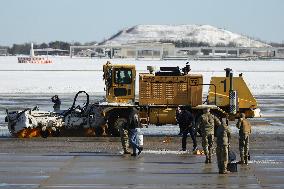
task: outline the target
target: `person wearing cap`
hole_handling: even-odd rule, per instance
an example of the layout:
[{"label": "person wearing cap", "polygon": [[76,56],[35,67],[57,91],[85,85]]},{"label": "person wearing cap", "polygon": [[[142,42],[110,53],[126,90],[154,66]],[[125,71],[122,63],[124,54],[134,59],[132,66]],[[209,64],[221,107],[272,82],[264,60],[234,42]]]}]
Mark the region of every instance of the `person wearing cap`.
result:
[{"label": "person wearing cap", "polygon": [[237,123],[236,126],[239,130],[239,148],[241,161],[239,162],[242,164],[248,164],[249,150],[249,137],[251,133],[251,125],[249,121],[245,118],[245,114],[243,113],[241,113],[241,117],[239,118]]},{"label": "person wearing cap", "polygon": [[51,99],[54,104],[53,107],[55,112],[60,110],[61,102],[61,101],[58,96],[59,95],[54,95]]},{"label": "person wearing cap", "polygon": [[228,173],[227,169],[228,159],[229,148],[228,150],[229,142],[231,137],[231,133],[229,128],[226,122],[228,121],[224,118],[223,117],[221,124],[217,129],[216,131],[217,143],[216,141],[217,145],[216,151],[217,159],[218,164],[219,174],[226,174]]},{"label": "person wearing cap", "polygon": [[210,113],[210,108],[206,107],[208,108],[203,109],[203,113],[199,118],[197,122],[197,126],[200,131],[201,131],[202,139],[202,146],[206,157],[205,164],[212,163],[213,144],[214,142],[214,128],[215,126],[219,126],[221,123],[219,119],[215,116]]},{"label": "person wearing cap", "polygon": [[194,125],[194,118],[192,114],[187,110],[184,108],[178,107],[176,113],[176,119],[180,129],[180,134],[178,135],[182,135],[182,151],[186,151],[187,139],[188,133],[189,133],[193,142],[193,150],[194,152],[197,148],[197,146],[196,135]]}]

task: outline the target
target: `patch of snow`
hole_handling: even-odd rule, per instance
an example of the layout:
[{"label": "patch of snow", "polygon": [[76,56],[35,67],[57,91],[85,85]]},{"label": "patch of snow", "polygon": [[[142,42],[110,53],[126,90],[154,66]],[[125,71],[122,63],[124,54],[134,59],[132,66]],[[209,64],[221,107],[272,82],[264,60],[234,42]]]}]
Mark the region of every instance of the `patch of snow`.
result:
[{"label": "patch of snow", "polygon": [[273,160],[251,160],[253,161],[249,161],[248,163],[261,164],[280,164],[284,163],[279,161]]},{"label": "patch of snow", "polygon": [[143,152],[141,153],[150,154],[162,155],[167,154],[176,154],[174,155],[181,154],[193,154],[192,152],[186,151],[174,151],[165,149],[163,150],[143,150]]}]

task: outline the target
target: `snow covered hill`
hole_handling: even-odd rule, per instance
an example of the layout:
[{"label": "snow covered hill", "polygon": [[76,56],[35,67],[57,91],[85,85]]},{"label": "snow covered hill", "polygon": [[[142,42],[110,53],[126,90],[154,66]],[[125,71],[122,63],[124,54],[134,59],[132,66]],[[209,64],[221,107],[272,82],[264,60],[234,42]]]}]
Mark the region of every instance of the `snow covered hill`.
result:
[{"label": "snow covered hill", "polygon": [[133,27],[124,29],[117,33],[107,40],[103,42],[103,44],[110,45],[118,45],[131,43],[144,42],[164,42],[168,41],[177,42],[181,41],[198,44],[207,44],[211,46],[222,46],[231,44],[235,44],[240,47],[264,47],[269,45],[263,43],[258,41],[253,40],[245,36],[238,34],[222,29],[218,28],[208,25],[138,25]]}]

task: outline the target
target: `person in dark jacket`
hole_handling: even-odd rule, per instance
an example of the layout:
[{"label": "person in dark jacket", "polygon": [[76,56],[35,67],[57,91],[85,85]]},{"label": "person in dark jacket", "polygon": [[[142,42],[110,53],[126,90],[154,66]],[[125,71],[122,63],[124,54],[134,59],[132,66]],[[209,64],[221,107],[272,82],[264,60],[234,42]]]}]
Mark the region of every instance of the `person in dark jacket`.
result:
[{"label": "person in dark jacket", "polygon": [[186,151],[187,138],[188,134],[189,133],[193,142],[193,150],[194,152],[197,148],[196,135],[194,124],[194,118],[192,114],[187,110],[184,108],[179,107],[178,106],[177,111],[176,119],[180,129],[180,133],[182,136],[182,151]]},{"label": "person in dark jacket", "polygon": [[[134,108],[132,110],[131,108],[129,115],[128,124],[130,136],[130,142],[133,150],[133,154],[132,152],[131,156],[135,156],[140,155],[143,149],[143,147],[140,147],[138,143],[138,128],[141,128],[141,124],[139,119],[139,115],[137,110],[138,109]],[[138,150],[138,154],[137,152]]]},{"label": "person in dark jacket", "polygon": [[54,110],[55,111],[59,111],[60,109],[61,101],[58,96],[59,95],[54,95],[51,99],[54,104],[53,106]]}]

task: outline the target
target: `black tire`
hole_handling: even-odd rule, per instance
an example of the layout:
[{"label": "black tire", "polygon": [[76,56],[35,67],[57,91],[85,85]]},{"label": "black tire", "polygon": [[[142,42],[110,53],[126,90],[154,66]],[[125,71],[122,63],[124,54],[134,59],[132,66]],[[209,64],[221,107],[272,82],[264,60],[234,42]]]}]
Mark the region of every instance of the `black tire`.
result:
[{"label": "black tire", "polygon": [[41,131],[40,134],[42,138],[47,138],[49,135],[49,131],[46,129],[45,131]]},{"label": "black tire", "polygon": [[97,127],[96,126],[95,131],[96,136],[102,136],[103,132],[103,128],[101,127]]},{"label": "black tire", "polygon": [[53,129],[51,133],[52,137],[58,137],[60,135],[60,131],[57,127],[55,131],[54,132]]}]

